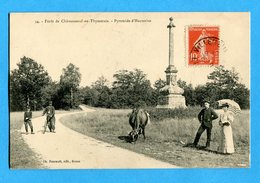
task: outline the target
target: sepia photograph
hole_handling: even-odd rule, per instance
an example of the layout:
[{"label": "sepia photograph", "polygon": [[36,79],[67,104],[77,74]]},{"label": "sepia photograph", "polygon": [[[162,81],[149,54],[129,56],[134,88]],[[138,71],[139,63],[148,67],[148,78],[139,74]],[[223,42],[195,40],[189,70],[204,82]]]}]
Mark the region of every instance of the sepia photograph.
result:
[{"label": "sepia photograph", "polygon": [[63,12],[39,12],[35,13],[9,13],[9,169],[171,169],[204,168],[251,168],[250,119],[250,13],[246,12],[155,12],[95,13],[79,12],[75,13]]}]

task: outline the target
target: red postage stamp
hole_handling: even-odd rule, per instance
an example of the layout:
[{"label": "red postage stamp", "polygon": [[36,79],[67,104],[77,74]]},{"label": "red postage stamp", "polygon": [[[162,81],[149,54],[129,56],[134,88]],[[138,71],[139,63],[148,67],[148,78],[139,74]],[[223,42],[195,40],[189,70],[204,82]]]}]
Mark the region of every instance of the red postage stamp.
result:
[{"label": "red postage stamp", "polygon": [[188,65],[219,65],[219,27],[217,26],[189,26],[188,29]]}]

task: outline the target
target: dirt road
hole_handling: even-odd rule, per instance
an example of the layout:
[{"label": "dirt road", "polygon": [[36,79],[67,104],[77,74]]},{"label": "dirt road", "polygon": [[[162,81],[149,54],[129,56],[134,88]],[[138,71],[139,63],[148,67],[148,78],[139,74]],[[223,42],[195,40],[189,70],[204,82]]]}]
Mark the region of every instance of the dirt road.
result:
[{"label": "dirt road", "polygon": [[[34,127],[35,135],[27,134],[29,135],[23,134],[22,136],[31,148],[38,154],[39,154],[45,167],[52,169],[79,169],[83,168],[88,169],[102,169],[113,168],[111,169],[124,168],[126,169],[131,168],[177,168],[176,166],[150,158],[140,154],[127,150],[112,145],[81,134],[70,129],[61,124],[60,121],[61,117],[72,114],[81,113],[83,112],[74,112],[72,113],[56,114],[56,133],[51,133],[47,131],[45,134],[42,133],[45,117],[39,117],[32,120]],[[90,112],[94,110],[83,107],[84,112]],[[21,131],[24,132],[24,125]]]}]

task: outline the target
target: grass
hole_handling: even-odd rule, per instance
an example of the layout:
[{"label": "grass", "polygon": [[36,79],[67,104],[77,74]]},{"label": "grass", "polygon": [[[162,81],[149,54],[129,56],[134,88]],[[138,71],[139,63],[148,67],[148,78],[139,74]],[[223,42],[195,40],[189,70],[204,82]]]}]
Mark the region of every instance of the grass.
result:
[{"label": "grass", "polygon": [[[213,123],[212,137],[211,146],[211,151],[186,147],[182,144],[188,144],[193,142],[196,132],[200,125],[196,115],[192,117],[182,119],[176,118],[166,118],[162,120],[157,120],[154,118],[146,128],[147,141],[144,141],[141,135],[135,144],[131,144],[125,141],[126,137],[131,130],[131,128],[128,122],[128,114],[132,111],[128,110],[98,109],[96,111],[91,113],[72,115],[62,119],[62,123],[74,130],[97,139],[131,150],[135,152],[144,154],[151,157],[183,167],[249,167],[249,111],[243,111],[240,115],[236,116],[235,120],[232,126],[233,130],[234,141],[236,152],[232,155],[224,155],[217,153],[218,142],[220,137],[220,128],[216,119]],[[205,131],[200,140],[199,145],[204,146],[206,141],[206,135]]]},{"label": "grass", "polygon": [[201,109],[201,107],[197,106],[193,106],[195,107],[189,107],[184,109],[184,108],[171,109],[161,108],[146,108],[145,110],[150,114],[151,120],[158,121],[169,118],[182,119],[193,118],[191,117],[197,116],[198,111],[202,110]]},{"label": "grass", "polygon": [[[24,123],[23,122],[23,112],[11,112],[10,115],[10,168],[14,169],[29,168],[27,167],[34,168],[39,168],[43,166],[38,155],[31,150],[22,137],[20,130],[22,127]],[[38,111],[39,112],[33,112],[33,117],[36,117],[41,116],[42,112]]]},{"label": "grass", "polygon": [[[21,169],[28,168],[32,169],[37,168],[44,168],[43,164],[38,154],[37,154],[32,150],[30,148],[26,143],[22,137],[21,131],[20,130],[23,126],[24,125],[23,118],[23,112],[11,112],[10,115],[10,152],[9,156],[10,154],[9,160],[10,158],[9,164],[10,168],[15,169]],[[38,117],[42,115],[42,111],[36,111],[38,112],[33,112],[33,118]],[[58,110],[57,113],[61,113]]]}]

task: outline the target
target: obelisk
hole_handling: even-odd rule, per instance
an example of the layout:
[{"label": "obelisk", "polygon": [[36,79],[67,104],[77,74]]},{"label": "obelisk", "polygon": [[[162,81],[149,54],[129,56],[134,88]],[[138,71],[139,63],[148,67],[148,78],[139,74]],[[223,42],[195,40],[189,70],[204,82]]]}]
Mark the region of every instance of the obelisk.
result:
[{"label": "obelisk", "polygon": [[166,86],[161,89],[160,91],[160,95],[157,107],[160,108],[186,108],[185,99],[185,97],[181,95],[184,93],[184,90],[177,85],[177,74],[178,70],[177,69],[174,65],[174,46],[173,37],[174,39],[173,33],[173,29],[175,26],[173,23],[173,18],[171,17],[169,18],[170,22],[167,27],[169,30],[169,64],[165,71],[166,75]]}]

